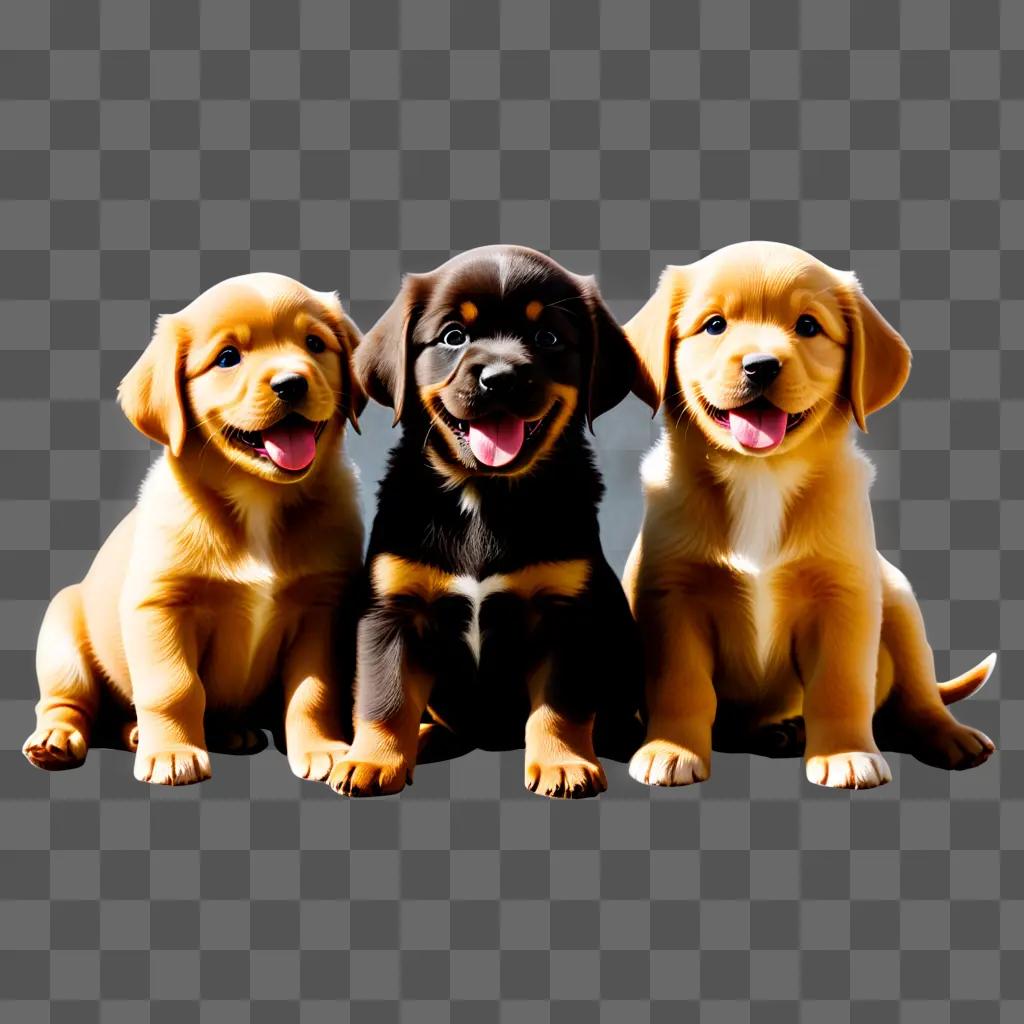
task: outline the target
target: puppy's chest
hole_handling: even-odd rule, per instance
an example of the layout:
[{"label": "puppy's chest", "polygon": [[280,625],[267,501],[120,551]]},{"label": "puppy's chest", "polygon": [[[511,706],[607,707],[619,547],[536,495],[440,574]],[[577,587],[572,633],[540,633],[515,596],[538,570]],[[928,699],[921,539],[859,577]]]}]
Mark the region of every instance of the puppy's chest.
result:
[{"label": "puppy's chest", "polygon": [[535,562],[510,568],[492,564],[443,566],[384,552],[372,560],[371,575],[375,598],[419,632],[439,632],[446,640],[457,638],[467,646],[478,665],[488,637],[518,627],[529,629],[550,603],[570,601],[580,596],[587,586],[591,570],[590,560],[579,558]]},{"label": "puppy's chest", "polygon": [[732,475],[726,481],[728,516],[728,552],[726,561],[742,593],[746,607],[751,640],[745,653],[756,669],[763,674],[777,650],[785,646],[778,644],[780,630],[785,618],[778,591],[778,578],[785,565],[784,534],[787,506],[799,485],[799,479],[791,474],[782,474],[755,463]]},{"label": "puppy's chest", "polygon": [[276,600],[288,584],[289,578],[281,570],[279,553],[275,549],[274,523],[260,519],[253,522],[247,522],[244,542],[228,553],[216,573],[224,579],[224,596],[227,601],[235,604],[239,611],[245,610],[254,625],[264,625]]},{"label": "puppy's chest", "polygon": [[235,679],[240,685],[259,686],[264,677],[273,670],[282,641],[296,625],[304,608],[317,600],[318,578],[313,572],[304,572],[302,567],[284,563],[272,523],[260,522],[247,530],[245,542],[220,560],[213,568],[211,579],[200,600],[208,614],[208,622],[212,625],[206,647],[211,676],[226,682]]}]

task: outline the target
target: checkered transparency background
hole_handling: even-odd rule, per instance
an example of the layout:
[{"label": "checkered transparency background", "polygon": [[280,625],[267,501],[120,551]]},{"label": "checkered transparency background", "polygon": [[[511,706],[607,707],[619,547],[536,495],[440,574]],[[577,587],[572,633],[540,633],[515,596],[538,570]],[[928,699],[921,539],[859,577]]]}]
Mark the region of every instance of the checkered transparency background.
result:
[{"label": "checkered transparency background", "polygon": [[[1012,0],[791,0],[787,2],[383,0],[277,2],[226,0],[1,0],[0,10],[0,574],[0,1019],[17,1024],[187,1022],[653,1022],[870,1024],[1019,1021],[1024,1010],[1024,716],[1020,694],[1024,600],[1024,6]],[[402,271],[430,268],[462,248],[499,240],[546,248],[575,271],[594,272],[622,319],[640,307],[662,266],[750,236],[791,241],[856,272],[916,351],[905,395],[870,424],[879,546],[906,568],[921,597],[941,674],[961,669],[992,648],[1003,652],[996,678],[961,714],[1002,741],[995,761],[967,775],[948,775],[896,758],[893,785],[858,795],[811,790],[798,764],[718,755],[712,780],[690,791],[648,792],[610,765],[610,792],[597,801],[553,805],[522,790],[520,754],[481,754],[424,769],[402,798],[350,803],[292,778],[279,754],[214,759],[214,780],[180,792],[136,785],[126,753],[93,752],[83,770],[52,776],[31,770],[17,750],[32,721],[34,635],[50,594],[79,576],[132,497],[152,454],[114,406],[115,385],[147,339],[153,319],[226,275],[269,268],[339,292],[365,328],[393,296]],[[621,566],[641,513],[636,464],[657,428],[633,398],[599,422],[597,444],[608,487],[602,518],[608,553]],[[362,468],[366,512],[391,434],[382,410],[370,410],[349,449]]]}]

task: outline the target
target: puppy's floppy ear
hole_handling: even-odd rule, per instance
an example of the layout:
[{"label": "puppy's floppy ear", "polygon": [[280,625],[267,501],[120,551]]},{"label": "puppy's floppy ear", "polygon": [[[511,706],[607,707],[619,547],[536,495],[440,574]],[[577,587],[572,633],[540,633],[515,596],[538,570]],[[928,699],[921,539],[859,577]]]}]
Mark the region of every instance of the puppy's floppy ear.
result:
[{"label": "puppy's floppy ear", "polygon": [[356,353],[354,364],[359,383],[369,397],[383,405],[394,408],[394,426],[402,417],[408,370],[408,351],[412,331],[423,302],[429,291],[431,276],[423,274],[409,274],[404,277],[401,289],[391,306],[365,335]]},{"label": "puppy's floppy ear", "polygon": [[577,282],[584,297],[592,323],[592,341],[586,412],[588,426],[593,431],[593,420],[622,401],[629,392],[637,367],[636,357],[624,334],[604,302],[593,276],[577,277]]},{"label": "puppy's floppy ear", "polygon": [[364,409],[367,401],[366,396],[356,377],[354,366],[354,354],[362,340],[362,335],[358,327],[345,311],[336,292],[321,292],[317,294],[328,315],[328,321],[342,349],[342,365],[344,379],[342,413],[350,422],[356,433],[360,433],[358,418]]},{"label": "puppy's floppy ear", "polygon": [[669,265],[662,272],[657,289],[647,302],[623,328],[637,357],[638,365],[633,387],[634,393],[649,405],[656,414],[664,399],[670,373],[672,348],[676,338],[676,321],[680,308],[685,300],[687,287],[687,267]]},{"label": "puppy's floppy ear", "polygon": [[135,428],[151,439],[169,448],[175,456],[180,455],[184,445],[187,427],[187,419],[182,380],[188,333],[184,323],[173,314],[166,314],[159,317],[151,340],[142,354],[120,383],[118,390],[118,398],[123,411]]},{"label": "puppy's floppy ear", "polygon": [[844,284],[845,312],[849,328],[848,384],[851,407],[858,427],[866,432],[866,417],[893,401],[901,391],[909,375],[912,352],[902,337],[886,320],[864,293],[855,276],[850,273]]}]

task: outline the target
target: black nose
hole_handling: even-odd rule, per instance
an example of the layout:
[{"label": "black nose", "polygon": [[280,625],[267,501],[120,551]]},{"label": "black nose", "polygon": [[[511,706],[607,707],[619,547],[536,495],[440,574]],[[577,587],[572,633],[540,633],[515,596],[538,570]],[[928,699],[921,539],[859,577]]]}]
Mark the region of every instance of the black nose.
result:
[{"label": "black nose", "polygon": [[308,380],[298,373],[281,373],[271,379],[269,385],[279,399],[292,405],[302,399],[308,391]]},{"label": "black nose", "polygon": [[776,357],[765,353],[749,353],[742,358],[742,365],[744,374],[750,383],[762,389],[767,387],[777,376],[781,369],[781,363]]},{"label": "black nose", "polygon": [[513,391],[517,383],[518,378],[514,367],[506,363],[491,363],[483,367],[479,374],[479,382],[481,389],[495,395],[507,395]]}]

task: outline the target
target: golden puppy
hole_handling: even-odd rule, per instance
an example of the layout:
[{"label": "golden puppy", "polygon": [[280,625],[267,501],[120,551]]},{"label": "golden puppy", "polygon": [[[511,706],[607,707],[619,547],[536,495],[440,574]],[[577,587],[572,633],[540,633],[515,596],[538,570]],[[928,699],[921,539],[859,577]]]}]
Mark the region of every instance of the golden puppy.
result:
[{"label": "golden puppy", "polygon": [[803,726],[792,753],[803,747],[808,779],[826,786],[864,788],[883,784],[892,777],[875,739],[933,765],[962,769],[983,763],[995,749],[986,735],[957,722],[944,705],[972,693],[988,679],[995,655],[950,683],[938,685],[919,607],[905,576],[876,552],[868,492],[874,469],[849,436],[850,417],[864,430],[867,417],[896,398],[909,374],[910,350],[862,292],[853,274],[832,269],[799,249],[777,243],[752,242],[729,246],[689,266],[667,267],[655,294],[625,328],[643,366],[634,390],[655,409],[665,404],[665,430],[643,464],[646,515],[627,567],[626,588],[644,637],[647,678],[647,740],[631,761],[632,777],[647,784],[680,785],[708,778],[712,745],[720,749],[761,749],[787,734],[780,724]]},{"label": "golden puppy", "polygon": [[49,607],[38,639],[37,668],[41,693],[35,730],[22,748],[32,764],[49,769],[73,768],[84,761],[102,704],[122,709],[127,743],[137,747],[134,774],[141,781],[174,785],[200,781],[211,775],[206,732],[218,720],[234,732],[219,738],[228,748],[262,743],[260,712],[283,731],[292,770],[303,778],[326,779],[335,759],[345,752],[341,710],[351,679],[335,679],[335,619],[361,569],[362,532],[352,471],[339,454],[346,416],[354,423],[361,392],[355,391],[349,365],[359,335],[333,293],[317,293],[284,276],[262,272],[228,280],[209,289],[179,313],[160,317],[152,340],[119,388],[121,407],[135,427],[167,448],[142,485],[139,500],[101,549],[83,582],[60,591]]}]

